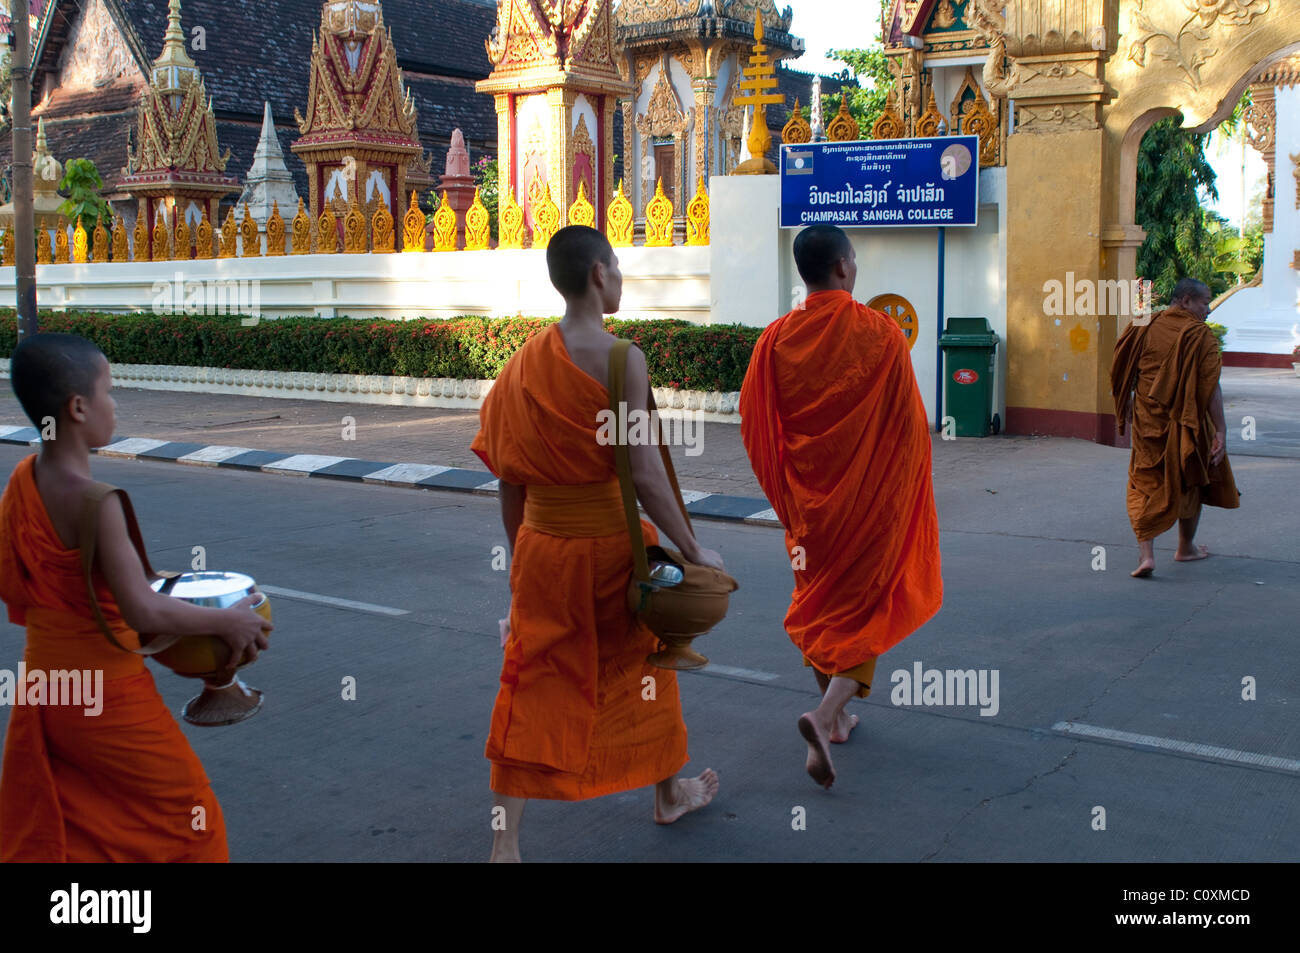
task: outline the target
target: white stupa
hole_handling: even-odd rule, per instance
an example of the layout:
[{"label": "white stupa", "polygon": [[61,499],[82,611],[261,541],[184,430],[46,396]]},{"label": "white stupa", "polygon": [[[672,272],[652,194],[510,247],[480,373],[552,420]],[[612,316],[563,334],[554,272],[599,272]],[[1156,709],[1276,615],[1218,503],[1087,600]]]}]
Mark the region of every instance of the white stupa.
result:
[{"label": "white stupa", "polygon": [[291,230],[288,225],[297,212],[298,198],[292,176],[285,164],[282,150],[275,132],[269,102],[264,104],[264,119],[260,137],[251,166],[245,180],[245,187],[239,199],[237,218],[242,218],[242,209],[246,203],[251,215],[264,232],[266,222],[272,212],[273,204],[278,204],[280,214],[286,223],[286,241],[290,239]]}]

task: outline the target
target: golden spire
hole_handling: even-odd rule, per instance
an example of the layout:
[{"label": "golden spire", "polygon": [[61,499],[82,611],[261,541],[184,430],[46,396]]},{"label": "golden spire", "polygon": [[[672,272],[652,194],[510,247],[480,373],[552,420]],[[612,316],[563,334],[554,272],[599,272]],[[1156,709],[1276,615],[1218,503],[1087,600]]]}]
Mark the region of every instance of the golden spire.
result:
[{"label": "golden spire", "polygon": [[186,50],[185,35],[181,25],[181,0],[169,0],[168,25],[164,35],[163,47],[159,57],[154,61],[152,73],[154,87],[164,96],[176,97],[172,101],[174,107],[179,107],[179,98],[198,77],[198,71],[195,63]]}]

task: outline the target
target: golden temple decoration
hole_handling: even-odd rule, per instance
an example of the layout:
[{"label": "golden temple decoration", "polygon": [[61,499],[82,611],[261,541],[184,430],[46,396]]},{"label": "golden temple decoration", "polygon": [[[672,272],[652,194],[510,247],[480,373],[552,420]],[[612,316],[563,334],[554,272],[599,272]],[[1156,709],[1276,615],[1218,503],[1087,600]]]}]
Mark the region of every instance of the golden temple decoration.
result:
[{"label": "golden temple decoration", "polygon": [[514,197],[512,193],[507,192],[504,203],[499,205],[499,248],[510,249],[519,249],[523,247],[524,225],[523,211]]},{"label": "golden temple decoration", "polygon": [[646,247],[665,247],[673,245],[674,233],[673,208],[663,191],[662,180],[657,178],[655,194],[646,204],[645,211]]},{"label": "golden temple decoration", "polygon": [[115,217],[112,232],[111,252],[113,262],[126,262],[130,260],[127,233],[121,215]]},{"label": "golden temple decoration", "polygon": [[152,261],[165,261],[171,259],[171,234],[166,222],[165,212],[160,205],[152,234],[151,249]]},{"label": "golden temple decoration", "polygon": [[[940,129],[944,122],[944,116],[938,109],[932,86],[931,85],[925,111],[918,119],[916,125],[916,136],[926,138],[940,135]],[[874,133],[874,124],[873,127],[873,138],[877,138]]]},{"label": "golden temple decoration", "polygon": [[179,208],[176,213],[176,226],[174,240],[174,252],[173,257],[178,260],[190,260],[192,256],[192,250],[190,242],[190,230]]},{"label": "golden temple decoration", "polygon": [[315,222],[316,254],[335,254],[339,251],[337,219],[332,210],[327,205]]},{"label": "golden temple decoration", "polygon": [[581,225],[594,228],[595,224],[595,208],[587,198],[585,192],[585,182],[580,180],[578,194],[568,211],[568,225]]},{"label": "golden temple decoration", "polygon": [[244,205],[244,215],[239,226],[240,235],[242,239],[240,257],[260,257],[262,253],[259,227],[255,219],[251,216],[251,212],[247,203]]},{"label": "golden temple decoration", "polygon": [[51,245],[48,230],[44,228],[39,228],[37,236],[37,264],[51,264]]},{"label": "golden temple decoration", "polygon": [[490,246],[490,217],[486,208],[482,203],[478,188],[476,186],[472,202],[465,215],[465,250],[487,250]]},{"label": "golden temple decoration", "polygon": [[265,252],[269,256],[283,256],[285,252],[285,224],[278,208],[278,200],[273,200],[272,214],[268,217],[266,224],[267,247]]},{"label": "golden temple decoration", "polygon": [[7,266],[13,266],[15,256],[13,234],[13,227],[5,228],[2,238],[0,236],[0,265]]},{"label": "golden temple decoration", "polygon": [[[765,157],[772,144],[766,118],[766,105],[784,104],[784,97],[779,93],[763,91],[776,89],[778,85],[774,67],[767,53],[767,46],[762,42],[764,33],[761,12],[756,9],[753,54],[750,58],[751,65],[742,69],[746,79],[738,85],[751,92],[733,98],[733,104],[740,106],[754,106],[754,111],[748,143],[751,158],[737,166],[733,174],[776,174],[776,167]],[[647,245],[653,244],[649,239],[649,223],[647,220]],[[662,195],[658,187],[655,199]]]},{"label": "golden temple decoration", "polygon": [[88,234],[79,218],[74,230],[73,251],[73,263],[85,263],[88,259]]},{"label": "golden temple decoration", "polygon": [[372,218],[371,223],[373,235],[372,248],[373,253],[394,253],[395,247],[394,220],[387,203],[381,200]]},{"label": "golden temple decoration", "polygon": [[629,247],[633,246],[634,226],[634,209],[624,193],[621,179],[607,211],[606,233],[611,245],[615,247]]},{"label": "golden temple decoration", "polygon": [[[858,123],[852,116],[848,108],[846,91],[842,90],[840,107],[836,115],[826,127],[826,136],[829,141],[855,141],[860,139],[860,131]],[[901,132],[902,124],[894,105],[894,92],[891,87],[884,110],[878,123],[889,115]],[[898,136],[879,136],[876,138],[895,138]]]},{"label": "golden temple decoration", "polygon": [[219,258],[232,258],[237,256],[238,229],[233,208],[228,210],[227,216],[221,227],[221,245],[219,253]]},{"label": "golden temple decoration", "polygon": [[66,229],[62,224],[55,229],[55,263],[69,263],[70,259],[69,254],[69,244]]},{"label": "golden temple decoration", "polygon": [[210,259],[214,256],[213,235],[213,230],[206,207],[202,211],[202,217],[196,229],[195,258],[202,260]]},{"label": "golden temple decoration", "polygon": [[150,261],[149,229],[147,223],[147,217],[141,212],[137,217],[133,232],[133,261]]},{"label": "golden temple decoration", "polygon": [[[367,249],[366,222],[354,196],[350,206],[344,218],[344,252],[350,254],[366,253]],[[325,212],[322,212],[322,220]]]},{"label": "golden temple decoration", "polygon": [[811,125],[801,116],[799,100],[796,96],[793,109],[786,124],[783,128],[781,135],[782,143],[789,144],[801,144],[810,142],[812,138]]},{"label": "golden temple decoration", "polygon": [[310,253],[312,236],[311,217],[305,212],[304,201],[300,196],[298,203],[298,208],[291,224],[292,233],[291,242],[291,253],[295,255]]},{"label": "golden temple decoration", "polygon": [[989,109],[987,102],[982,95],[977,95],[975,99],[970,101],[965,105],[960,128],[962,133],[978,135],[980,143],[979,156],[979,163],[981,167],[995,166],[998,160],[999,126],[998,122]]},{"label": "golden temple decoration", "polygon": [[[426,221],[424,212],[419,207],[417,191],[411,190],[410,203],[403,220],[403,253],[416,253],[425,251],[426,235]],[[453,213],[453,233],[455,228],[454,211]],[[447,199],[444,191],[444,205]]]},{"label": "golden temple decoration", "polygon": [[703,177],[699,176],[696,193],[688,204],[686,210],[686,245],[691,246],[708,245],[710,240],[710,204]]},{"label": "golden temple decoration", "polygon": [[545,248],[548,244],[550,239],[560,227],[560,211],[551,194],[549,181],[545,183],[543,194],[539,201],[533,207],[532,248]]},{"label": "golden temple decoration", "polygon": [[1294,166],[1293,173],[1296,184],[1296,189],[1295,208],[1300,210],[1300,152],[1289,156]]},{"label": "golden temple decoration", "polygon": [[434,229],[433,239],[434,251],[438,252],[455,251],[457,243],[457,221],[455,212],[449,201],[448,194],[444,189],[439,206],[435,212],[433,221]]}]

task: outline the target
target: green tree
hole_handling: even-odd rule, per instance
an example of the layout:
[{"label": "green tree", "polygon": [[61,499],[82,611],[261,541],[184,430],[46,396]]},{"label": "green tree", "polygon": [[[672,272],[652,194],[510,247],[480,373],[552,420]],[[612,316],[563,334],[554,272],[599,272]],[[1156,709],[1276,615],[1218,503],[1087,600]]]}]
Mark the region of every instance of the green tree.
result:
[{"label": "green tree", "polygon": [[1215,236],[1209,231],[1200,201],[1201,190],[1214,199],[1218,198],[1214,171],[1205,157],[1204,150],[1208,134],[1194,134],[1182,128],[1182,116],[1161,119],[1148,130],[1141,144],[1137,166],[1136,222],[1147,231],[1147,237],[1137,254],[1137,274],[1152,280],[1156,299],[1167,301],[1175,282],[1182,277],[1193,277],[1206,283],[1216,296],[1229,286],[1224,274],[1215,267]]},{"label": "green tree", "polygon": [[112,223],[112,212],[108,203],[97,191],[103,186],[102,178],[92,160],[81,158],[69,161],[65,167],[65,173],[58,187],[70,196],[61,204],[58,211],[74,224],[79,220],[86,232],[92,232],[96,225],[102,222],[108,228]]}]

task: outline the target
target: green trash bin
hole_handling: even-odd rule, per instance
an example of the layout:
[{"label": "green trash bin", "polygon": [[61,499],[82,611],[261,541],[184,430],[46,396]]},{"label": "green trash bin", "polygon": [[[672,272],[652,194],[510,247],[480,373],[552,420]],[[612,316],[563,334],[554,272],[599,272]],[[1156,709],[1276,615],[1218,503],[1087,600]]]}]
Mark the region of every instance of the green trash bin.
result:
[{"label": "green trash bin", "polygon": [[999,416],[992,413],[995,358],[998,336],[992,330],[987,319],[980,317],[951,317],[939,342],[945,356],[945,413],[955,419],[955,435],[965,437],[982,437],[1000,432],[1001,422]]}]

